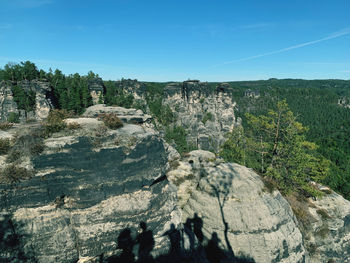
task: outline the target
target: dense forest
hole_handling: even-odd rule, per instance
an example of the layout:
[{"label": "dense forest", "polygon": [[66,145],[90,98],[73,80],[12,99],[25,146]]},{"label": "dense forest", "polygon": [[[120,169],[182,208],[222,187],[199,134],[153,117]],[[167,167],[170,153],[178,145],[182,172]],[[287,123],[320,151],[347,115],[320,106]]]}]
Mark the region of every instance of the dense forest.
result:
[{"label": "dense forest", "polygon": [[243,121],[243,127],[249,126],[246,114],[248,112],[254,115],[266,114],[270,108],[276,110],[277,102],[285,99],[297,120],[307,128],[305,135],[307,140],[316,143],[318,147],[317,151],[323,156],[331,161],[330,174],[324,180],[325,183],[343,194],[346,198],[350,199],[350,109],[346,105],[342,105],[339,100],[343,98],[346,102],[350,97],[350,81],[340,80],[310,80],[288,79],[281,80],[275,79],[264,81],[231,82],[230,86],[234,88],[233,91],[234,100],[238,103],[237,114]]},{"label": "dense forest", "polygon": [[[324,158],[330,161],[330,173],[321,181],[350,199],[350,108],[346,107],[350,97],[350,81],[340,80],[326,80],[272,79],[264,81],[251,81],[229,82],[234,100],[237,104],[236,115],[242,118],[243,127],[248,133],[252,126],[252,120],[246,113],[256,116],[268,115],[268,110],[277,110],[278,102],[285,100],[288,106],[295,117],[305,128],[303,135],[305,140],[316,144],[315,149],[320,156],[318,158]],[[46,71],[37,68],[34,63],[27,61],[19,64],[13,63],[8,63],[0,71],[0,80],[12,81],[14,97],[19,107],[27,111],[33,110],[35,94],[25,90],[20,85],[22,80],[39,80],[49,82],[52,88],[53,101],[58,109],[65,109],[80,115],[88,106],[92,105],[92,99],[89,92],[89,82],[100,77],[91,71],[83,76],[77,74],[65,75],[59,69]],[[135,100],[131,94],[127,94],[115,81],[104,81],[104,92],[99,101],[108,105],[117,105],[129,108],[133,107],[148,111],[158,120],[154,123],[164,130],[165,139],[176,142],[177,148],[180,152],[190,151],[193,147],[186,142],[186,130],[182,127],[171,125],[174,119],[173,113],[168,106],[162,105],[163,90],[167,83],[143,83],[146,94],[146,101]],[[218,83],[208,83],[207,86],[215,90]]]}]

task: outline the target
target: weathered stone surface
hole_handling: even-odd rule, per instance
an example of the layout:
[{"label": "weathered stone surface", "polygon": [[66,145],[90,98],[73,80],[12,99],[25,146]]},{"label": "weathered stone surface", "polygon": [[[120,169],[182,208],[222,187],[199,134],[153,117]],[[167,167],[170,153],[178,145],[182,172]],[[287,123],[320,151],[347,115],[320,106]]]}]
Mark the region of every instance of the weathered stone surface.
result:
[{"label": "weathered stone surface", "polygon": [[334,262],[350,262],[350,202],[331,190],[332,194],[328,194],[321,198],[316,200],[309,200],[312,205],[309,207],[309,211],[313,217],[312,223],[309,230],[305,234],[305,240],[307,245],[313,249],[310,262],[314,263],[319,262],[326,263],[330,260],[334,260]]},{"label": "weathered stone surface", "polygon": [[99,103],[100,98],[103,94],[105,91],[105,87],[102,79],[100,78],[93,78],[95,79],[90,79],[88,83],[88,88],[93,101],[94,106],[95,105]]},{"label": "weathered stone surface", "polygon": [[59,133],[45,141],[46,148],[44,153],[32,160],[36,175],[29,180],[22,181],[14,186],[0,184],[0,210],[10,217],[14,230],[20,238],[20,249],[26,255],[31,255],[39,262],[76,262],[80,259],[94,258],[102,254],[112,253],[116,251],[118,234],[127,227],[131,229],[132,234],[135,238],[140,221],[145,221],[149,229],[153,232],[155,243],[153,255],[167,253],[170,245],[167,237],[163,235],[173,223],[177,229],[181,226],[181,211],[177,209],[176,188],[166,180],[164,176],[168,161],[168,150],[155,131],[149,128],[127,123],[123,128],[116,130],[107,130],[100,141],[96,141],[91,133],[91,121],[75,119],[76,122],[83,124],[81,128],[69,136],[61,137]]},{"label": "weathered stone surface", "polygon": [[215,89],[211,88],[207,83],[202,83],[198,81],[187,81],[181,84],[177,83],[170,84],[164,88],[164,96],[163,103],[171,108],[175,115],[176,124],[185,128],[188,133],[187,139],[191,145],[194,145],[200,149],[218,151],[219,147],[225,140],[224,135],[232,130],[237,123],[234,112],[235,104],[230,93],[230,88],[225,85],[220,85]]},{"label": "weathered stone surface", "polygon": [[[51,100],[51,88],[49,83],[36,80],[30,81],[23,80],[17,83],[8,82],[4,82],[4,81],[0,83],[0,121],[6,121],[8,118],[10,113],[13,112],[19,115],[21,121],[25,121],[26,119],[30,119],[43,120],[48,116],[49,112],[53,107]],[[34,112],[26,112],[23,110],[18,109],[17,105],[13,98],[11,87],[16,84],[21,87],[26,91],[31,91],[35,92],[35,106]]]},{"label": "weathered stone surface", "polygon": [[223,247],[229,247],[225,241],[225,221],[228,225],[227,237],[236,255],[244,254],[253,258],[257,262],[303,262],[307,260],[301,233],[298,228],[298,223],[288,203],[277,190],[271,193],[264,190],[264,186],[259,176],[249,169],[239,165],[224,163],[215,159],[215,155],[209,152],[201,151],[192,151],[186,160],[181,161],[177,169],[170,171],[167,176],[178,188],[179,205],[183,212],[183,220],[194,217],[194,212],[203,219],[203,233],[206,239],[210,239],[213,232],[217,233]]},{"label": "weathered stone surface", "polygon": [[98,104],[87,108],[83,115],[85,117],[97,117],[101,114],[108,113],[113,113],[117,115],[123,122],[130,123],[139,123],[150,122],[152,118],[150,115],[145,114],[140,110],[132,109],[128,109],[121,107],[107,106],[104,104]]},{"label": "weathered stone surface", "polygon": [[7,121],[10,113],[12,112],[18,114],[17,103],[14,101],[13,96],[11,89],[11,84],[8,82],[2,81],[0,84],[0,121]]}]

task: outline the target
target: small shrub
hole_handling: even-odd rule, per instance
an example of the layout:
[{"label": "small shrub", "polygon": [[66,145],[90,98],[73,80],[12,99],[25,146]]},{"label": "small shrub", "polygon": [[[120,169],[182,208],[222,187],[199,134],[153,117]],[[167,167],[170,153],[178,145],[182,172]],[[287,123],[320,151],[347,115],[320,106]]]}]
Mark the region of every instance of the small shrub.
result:
[{"label": "small shrub", "polygon": [[175,126],[173,127],[166,127],[165,132],[165,140],[170,144],[171,144],[175,143],[175,147],[178,152],[182,155],[187,152],[189,152],[197,148],[195,146],[188,143],[186,138],[187,134],[187,131],[181,126]]},{"label": "small shrub", "polygon": [[329,225],[325,223],[316,231],[316,235],[317,235],[324,239],[329,233],[330,231],[328,226]]},{"label": "small shrub", "polygon": [[37,142],[33,144],[30,148],[30,151],[31,155],[38,155],[43,152],[43,151],[45,147],[44,143],[42,142],[44,141],[37,141]]},{"label": "small shrub", "polygon": [[12,128],[13,124],[14,123],[4,122],[2,123],[0,123],[0,130],[8,130],[8,129]]},{"label": "small shrub", "polygon": [[21,152],[18,150],[13,149],[13,150],[10,151],[6,159],[7,164],[8,163],[12,163],[20,159],[21,157]]},{"label": "small shrub", "polygon": [[204,116],[202,120],[203,124],[205,124],[208,120],[212,121],[213,120],[213,116],[212,113],[208,112],[204,115]]},{"label": "small shrub", "polygon": [[71,116],[71,115],[68,111],[64,110],[58,110],[57,109],[50,111],[50,112],[46,120],[43,124],[46,134],[49,135],[53,133],[58,132],[66,128],[66,124],[63,120],[66,118]]},{"label": "small shrub", "polygon": [[302,227],[301,230],[306,230],[310,227],[311,223],[315,220],[313,216],[310,214],[309,209],[308,200],[302,194],[296,193],[292,193],[294,194],[287,195],[286,198],[290,205],[294,213]]},{"label": "small shrub", "polygon": [[107,127],[103,124],[101,125],[100,125],[95,129],[94,130],[94,136],[97,137],[104,137],[107,133]]},{"label": "small shrub", "polygon": [[0,183],[14,183],[19,182],[19,181],[24,179],[28,179],[32,176],[32,172],[29,171],[25,168],[17,166],[12,164],[4,168],[0,173]]},{"label": "small shrub", "polygon": [[326,194],[331,194],[334,192],[330,189],[321,189],[322,192]]},{"label": "small shrub", "polygon": [[123,122],[119,119],[117,115],[113,113],[108,113],[110,114],[102,114],[99,116],[99,120],[100,118],[108,128],[113,129],[117,129],[123,127]]},{"label": "small shrub", "polygon": [[107,134],[108,129],[107,128],[104,124],[102,124],[97,127],[97,128],[93,130],[92,136],[90,137],[90,141],[94,147],[100,147],[102,144],[104,139]]},{"label": "small shrub", "polygon": [[138,109],[143,111],[145,114],[147,111],[147,106],[143,100],[135,100],[132,106],[132,108]]},{"label": "small shrub", "polygon": [[264,184],[264,189],[262,190],[265,190],[269,192],[269,193],[273,193],[274,191],[278,189],[278,185],[276,181],[275,181],[270,177],[264,176],[266,177],[262,177],[262,180]]},{"label": "small shrub", "polygon": [[0,139],[0,155],[8,154],[6,153],[9,151],[10,147],[10,140],[8,139]]},{"label": "small shrub", "polygon": [[313,255],[314,254],[317,252],[317,248],[318,248],[316,244],[315,243],[311,243],[311,244],[307,246],[307,251],[311,254]]},{"label": "small shrub", "polygon": [[23,156],[34,156],[38,155],[43,151],[45,146],[44,145],[43,139],[37,131],[33,131],[32,133],[26,134],[16,139],[16,140],[8,155],[6,160],[8,163],[12,163],[18,161]]},{"label": "small shrub", "polygon": [[172,162],[171,160],[169,164],[170,166],[170,170],[174,170],[177,169],[177,168],[180,164],[178,160],[172,160]]},{"label": "small shrub", "polygon": [[316,211],[322,218],[323,219],[329,219],[332,217],[328,214],[327,210],[323,209],[317,209]]},{"label": "small shrub", "polygon": [[8,118],[8,122],[13,123],[19,123],[19,114],[14,112],[10,112]]},{"label": "small shrub", "polygon": [[79,123],[75,122],[72,122],[67,124],[67,129],[72,130],[76,130],[81,128],[81,125]]}]

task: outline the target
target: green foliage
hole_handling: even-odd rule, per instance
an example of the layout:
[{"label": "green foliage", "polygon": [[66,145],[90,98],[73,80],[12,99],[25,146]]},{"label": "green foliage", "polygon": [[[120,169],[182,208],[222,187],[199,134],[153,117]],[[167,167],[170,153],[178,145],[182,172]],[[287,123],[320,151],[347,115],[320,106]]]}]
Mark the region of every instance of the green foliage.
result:
[{"label": "green foliage", "polygon": [[[89,76],[80,76],[77,72],[73,75],[65,76],[60,70],[56,69],[54,74],[48,72],[48,77],[53,87],[54,96],[57,102],[59,109],[65,109],[69,111],[73,111],[78,114],[80,114],[88,107],[92,105],[92,99],[88,87],[88,82]],[[90,72],[90,77],[94,74]]]},{"label": "green foliage", "polygon": [[112,113],[108,113],[106,114],[102,114],[99,116],[99,120],[100,118],[108,128],[113,129],[117,129],[123,127],[123,123],[116,114]]},{"label": "green foliage", "polygon": [[[282,80],[273,79],[264,81],[231,82],[233,96],[238,105],[236,115],[242,118],[244,128],[247,124],[247,119],[244,113],[249,112],[255,115],[267,114],[268,109],[276,109],[276,102],[277,98],[287,100],[288,104],[297,117],[298,121],[309,128],[305,135],[307,140],[315,143],[320,146],[316,149],[323,157],[331,161],[331,166],[329,174],[321,183],[329,185],[333,189],[343,194],[345,198],[350,199],[350,136],[347,135],[350,133],[350,109],[342,106],[338,105],[338,98],[350,98],[350,81],[338,80],[315,80],[285,79]],[[248,89],[260,92],[260,97],[256,99],[252,99],[244,96],[244,92]]]},{"label": "green foliage", "polygon": [[166,127],[173,123],[174,119],[174,114],[169,106],[170,105],[163,105],[163,89],[166,85],[163,83],[146,83],[146,98],[147,104],[152,115],[156,118],[159,123],[165,127]]},{"label": "green foliage", "polygon": [[47,118],[43,123],[43,124],[45,131],[46,134],[49,135],[53,133],[58,132],[66,128],[66,124],[63,120],[71,115],[67,110],[63,110],[53,109],[55,110],[51,110]]},{"label": "green foliage", "polygon": [[240,126],[238,126],[234,128],[232,132],[226,135],[227,140],[225,142],[222,146],[220,153],[220,156],[224,158],[226,160],[233,161],[239,163],[243,165],[246,165],[246,137],[245,137],[243,128]]},{"label": "green foliage", "polygon": [[131,108],[133,104],[134,98],[132,94],[126,94],[123,90],[123,89],[117,87],[115,82],[113,81],[106,81],[105,83],[106,91],[105,98],[105,102],[107,105],[118,106],[127,108]]},{"label": "green foliage", "polygon": [[203,124],[205,124],[208,120],[212,121],[213,120],[213,116],[212,113],[208,112],[206,112],[202,120]]},{"label": "green foliage", "polygon": [[2,155],[7,154],[7,153],[9,150],[11,146],[10,141],[9,139],[1,139],[0,137],[0,155]]},{"label": "green foliage", "polygon": [[166,127],[165,132],[165,140],[169,143],[176,143],[175,147],[177,151],[181,154],[187,153],[188,152],[194,150],[194,146],[189,145],[186,139],[187,133],[185,129],[183,127],[179,126],[175,126],[173,127]]},{"label": "green foliage", "polygon": [[34,111],[35,107],[36,100],[36,96],[35,92],[31,90],[27,91],[22,88],[23,87],[17,86],[13,86],[12,89],[14,100],[17,104],[18,108],[26,111],[27,112]]},{"label": "green foliage", "polygon": [[71,122],[69,123],[68,123],[66,128],[69,130],[76,130],[81,128],[81,125],[79,123],[75,122]]},{"label": "green foliage", "polygon": [[8,122],[13,123],[19,123],[19,114],[14,112],[10,112],[8,118]]},{"label": "green foliage", "polygon": [[141,100],[134,100],[134,102],[132,106],[132,108],[138,109],[143,111],[145,114],[147,111],[147,106],[145,101]]},{"label": "green foliage", "polygon": [[330,162],[317,153],[317,144],[305,140],[305,133],[307,130],[302,124],[296,121],[296,118],[289,108],[285,100],[277,102],[277,111],[269,110],[267,115],[254,116],[253,114],[246,113],[247,124],[244,135],[242,130],[236,130],[230,135],[221,152],[223,157],[229,161],[235,161],[244,164],[269,177],[276,181],[280,190],[287,194],[291,190],[297,190],[307,195],[315,196],[322,194],[310,185],[310,181],[321,182],[329,173]]},{"label": "green foliage", "polygon": [[38,130],[31,130],[33,131],[28,132],[17,138],[16,139],[12,147],[9,152],[7,157],[6,162],[11,163],[15,163],[13,162],[20,163],[21,161],[21,157],[31,157],[39,155],[44,149],[45,147],[43,140],[42,132]]},{"label": "green foliage", "polygon": [[33,175],[32,172],[31,172],[26,169],[22,167],[17,166],[13,164],[7,166],[0,171],[0,183],[16,183],[24,179],[28,179]]},{"label": "green foliage", "polygon": [[22,62],[19,64],[11,62],[5,65],[4,70],[1,70],[0,79],[1,80],[21,81],[22,80],[31,80],[38,79],[40,75],[40,74],[35,64],[29,61],[24,61],[26,62]]},{"label": "green foliage", "polygon": [[0,130],[7,130],[13,127],[13,123],[7,122],[2,122],[4,123],[0,123]]}]

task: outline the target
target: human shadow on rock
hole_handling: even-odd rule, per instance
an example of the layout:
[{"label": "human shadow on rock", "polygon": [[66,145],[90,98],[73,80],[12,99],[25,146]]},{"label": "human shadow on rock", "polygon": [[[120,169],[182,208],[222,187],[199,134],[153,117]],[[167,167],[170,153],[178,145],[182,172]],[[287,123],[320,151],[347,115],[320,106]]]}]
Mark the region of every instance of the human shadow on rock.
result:
[{"label": "human shadow on rock", "polygon": [[[182,230],[177,229],[174,224],[171,224],[169,229],[165,231],[162,235],[168,237],[170,245],[168,252],[153,258],[151,253],[154,248],[155,241],[152,230],[148,230],[145,222],[141,222],[139,233],[134,240],[132,237],[132,231],[128,228],[121,231],[117,239],[118,243],[117,249],[123,251],[117,256],[111,257],[106,261],[101,259],[100,263],[105,262],[112,263],[116,262],[125,263],[176,263],[180,262],[187,263],[226,263],[230,262],[237,263],[254,263],[255,261],[248,256],[234,256],[233,252],[220,246],[221,242],[216,232],[213,232],[210,240],[205,238],[202,231],[203,223],[202,219],[196,214],[193,218],[187,219]],[[134,249],[134,246],[138,246],[138,250]],[[135,251],[137,251],[137,258],[136,255]]]},{"label": "human shadow on rock", "polygon": [[154,245],[154,240],[153,233],[151,230],[147,230],[147,226],[145,222],[141,222],[140,225],[140,231],[141,231],[137,237],[136,242],[139,246],[138,251],[138,262],[142,262],[146,263],[150,262],[154,262],[153,257],[151,254],[152,249],[153,251]]},{"label": "human shadow on rock", "polygon": [[15,224],[12,220],[10,215],[0,215],[0,262],[14,262],[18,263],[27,262],[37,262],[34,256],[34,251],[29,248],[25,254],[23,251],[23,245],[21,242],[22,239],[27,237],[23,235],[19,235],[16,231],[16,228],[21,228],[18,222]]}]

